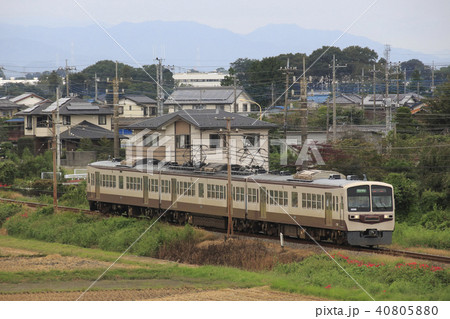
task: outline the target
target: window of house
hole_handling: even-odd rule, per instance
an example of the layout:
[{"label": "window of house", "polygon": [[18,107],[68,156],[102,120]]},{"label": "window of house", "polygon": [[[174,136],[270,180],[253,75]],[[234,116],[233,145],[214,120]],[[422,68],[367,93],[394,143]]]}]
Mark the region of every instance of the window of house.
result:
[{"label": "window of house", "polygon": [[159,146],[159,135],[155,134],[150,135],[146,136],[145,141],[145,145],[149,147],[152,147]]},{"label": "window of house", "polygon": [[243,112],[247,112],[248,110],[248,104],[243,104]]},{"label": "window of house", "polygon": [[213,149],[214,148],[220,148],[221,146],[221,138],[219,134],[210,134],[209,137],[209,148]]},{"label": "window of house", "polygon": [[124,113],[124,109],[123,106],[119,106],[118,109],[118,113],[119,115]]},{"label": "window of house", "polygon": [[142,108],[143,110],[143,116],[148,116],[148,107],[144,107]]},{"label": "window of house", "polygon": [[63,125],[71,125],[71,117],[69,116],[63,116]]},{"label": "window of house", "polygon": [[26,129],[28,130],[32,129],[32,116],[27,116],[27,122]]},{"label": "window of house", "polygon": [[193,109],[197,110],[201,110],[205,109],[205,106],[203,105],[193,105]]},{"label": "window of house", "polygon": [[243,136],[243,143],[244,147],[259,147],[260,145],[260,135],[258,134],[248,134]]},{"label": "window of house", "polygon": [[157,113],[157,108],[156,107],[152,107],[150,108],[151,112],[151,115],[156,115]]},{"label": "window of house", "polygon": [[48,127],[50,123],[49,118],[46,116],[38,116],[37,119],[37,127],[41,128]]},{"label": "window of house", "polygon": [[98,118],[98,125],[106,125],[106,115],[99,115]]},{"label": "window of house", "polygon": [[181,149],[185,148],[189,148],[190,146],[190,135],[176,135],[176,148],[181,148]]}]

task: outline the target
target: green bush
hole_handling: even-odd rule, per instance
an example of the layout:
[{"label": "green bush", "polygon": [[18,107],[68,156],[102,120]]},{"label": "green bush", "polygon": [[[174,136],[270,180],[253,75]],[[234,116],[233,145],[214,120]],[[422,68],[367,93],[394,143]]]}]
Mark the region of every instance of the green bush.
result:
[{"label": "green bush", "polygon": [[12,216],[16,215],[18,213],[22,210],[22,207],[20,205],[14,204],[0,204],[0,226],[9,218]]},{"label": "green bush", "polygon": [[[122,217],[116,217],[105,219],[99,217],[65,212],[54,215],[52,206],[40,209],[29,215],[17,215],[4,223],[9,235],[24,238],[29,238],[51,242],[55,242],[105,250],[123,252],[151,225],[153,221],[133,219]],[[161,247],[170,246],[182,241],[195,239],[195,232],[192,227],[187,225],[183,228],[160,223],[155,223],[131,249],[130,252],[139,255],[156,257]]]},{"label": "green bush", "polygon": [[442,210],[438,209],[435,205],[434,210],[433,210],[429,212],[422,216],[420,223],[421,225],[427,229],[434,230],[446,231],[446,230],[450,229],[450,209],[444,210]]},{"label": "green bush", "polygon": [[65,193],[64,194],[60,199],[60,204],[64,206],[75,207],[80,208],[84,208],[88,209],[89,205],[86,194],[86,182],[84,181],[80,183],[81,184],[68,186]]}]

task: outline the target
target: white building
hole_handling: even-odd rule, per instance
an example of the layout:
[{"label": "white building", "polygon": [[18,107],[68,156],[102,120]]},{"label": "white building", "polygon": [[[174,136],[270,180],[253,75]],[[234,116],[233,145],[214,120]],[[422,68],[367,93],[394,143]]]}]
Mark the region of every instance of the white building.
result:
[{"label": "white building", "polygon": [[173,74],[173,78],[175,82],[175,86],[178,87],[190,86],[193,87],[217,87],[221,86],[221,81],[229,74],[223,73],[208,73],[192,72],[187,73],[179,73]]}]

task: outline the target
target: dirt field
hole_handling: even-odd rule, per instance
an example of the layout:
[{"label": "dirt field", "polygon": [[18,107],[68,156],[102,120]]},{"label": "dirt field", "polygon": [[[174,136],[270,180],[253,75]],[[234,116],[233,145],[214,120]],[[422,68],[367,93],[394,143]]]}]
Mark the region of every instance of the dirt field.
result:
[{"label": "dirt field", "polygon": [[[191,287],[186,283],[168,279],[154,279],[152,280],[102,280],[97,283],[94,290],[86,292],[80,300],[111,301],[124,301],[147,300],[170,301],[218,301],[222,300],[235,301],[254,301],[287,300],[291,301],[300,300],[321,300],[317,298],[288,293],[273,291],[266,287],[260,287],[245,289],[202,289]],[[56,254],[46,256],[38,252],[0,246],[0,272],[89,269],[99,269],[99,271],[106,269],[111,263],[76,257],[63,256]],[[79,280],[68,282],[33,282],[14,284],[0,283],[0,301],[66,301],[77,300],[83,292],[92,282]],[[124,258],[148,263],[167,264],[175,263],[151,258],[128,256]],[[137,266],[121,264],[120,268],[136,268]]]}]

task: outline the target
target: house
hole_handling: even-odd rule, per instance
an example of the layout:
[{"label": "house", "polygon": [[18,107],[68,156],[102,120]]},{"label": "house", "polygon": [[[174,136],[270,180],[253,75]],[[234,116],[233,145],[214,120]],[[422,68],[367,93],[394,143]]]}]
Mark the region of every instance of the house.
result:
[{"label": "house", "polygon": [[[393,106],[398,107],[405,106],[409,107],[423,99],[423,97],[414,93],[408,93],[406,94],[389,94],[387,99],[391,104]],[[365,97],[364,102],[364,107],[367,111],[368,109],[373,110],[374,100],[375,100],[376,109],[380,108],[384,108],[386,103],[386,94],[374,94],[376,95],[370,94]]]},{"label": "house", "polygon": [[133,136],[127,143],[127,159],[140,158],[152,158],[180,164],[189,163],[227,163],[225,139],[224,138],[227,122],[224,118],[228,117],[232,119],[230,123],[232,132],[230,144],[231,150],[231,163],[236,164],[261,166],[268,170],[268,157],[269,143],[268,134],[270,129],[275,128],[275,124],[257,120],[249,117],[218,110],[185,110],[171,113],[132,124],[128,127],[133,131]]},{"label": "house", "polygon": [[20,105],[7,99],[0,99],[0,117],[7,118],[12,118],[16,113],[25,108],[27,108],[22,105]]},{"label": "house", "polygon": [[24,117],[25,123],[24,137],[35,137],[35,151],[37,152],[48,148],[53,135],[53,130],[52,126],[53,120],[53,113],[57,113],[57,107],[59,104],[59,113],[60,121],[59,130],[61,134],[70,128],[85,121],[111,131],[113,111],[108,107],[99,106],[82,100],[77,98],[61,98],[56,102],[49,102],[35,105],[17,113],[15,117]]},{"label": "house", "polygon": [[[229,112],[246,114],[259,112],[260,108],[253,102],[251,97],[241,88],[234,89],[234,87],[186,87],[182,88],[177,88],[168,98],[164,103],[164,107],[168,109],[168,113],[172,113],[181,110],[215,110],[217,109]],[[235,97],[237,110],[234,110]]]},{"label": "house", "polygon": [[10,101],[20,105],[26,105],[24,106],[30,107],[42,102],[46,102],[50,101],[34,93],[27,92],[20,95],[10,99]]},{"label": "house", "polygon": [[[83,120],[83,121],[73,126],[67,127],[69,128],[60,134],[60,139],[62,143],[62,147],[68,150],[76,150],[79,144],[82,139],[88,139],[92,141],[96,145],[101,139],[107,139],[114,140],[114,132],[108,129],[99,126],[87,121],[88,120]],[[127,138],[124,136],[119,134],[119,138],[122,139]]]},{"label": "house", "polygon": [[[337,95],[335,99],[336,103],[336,105],[342,107],[347,108],[356,107],[360,107],[363,101],[361,96],[357,94],[354,94],[342,93]],[[333,101],[331,97],[327,99],[331,106],[333,102]]]},{"label": "house", "polygon": [[135,95],[127,94],[119,97],[119,117],[149,118],[147,117],[157,116],[157,103],[155,100],[148,97],[144,95]]}]

